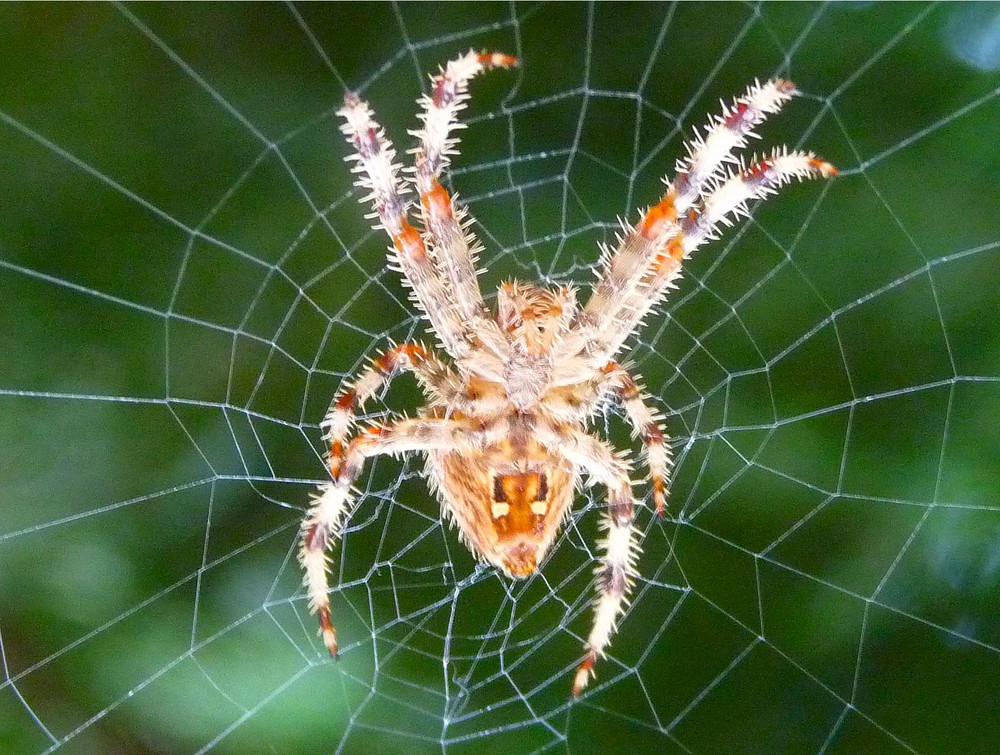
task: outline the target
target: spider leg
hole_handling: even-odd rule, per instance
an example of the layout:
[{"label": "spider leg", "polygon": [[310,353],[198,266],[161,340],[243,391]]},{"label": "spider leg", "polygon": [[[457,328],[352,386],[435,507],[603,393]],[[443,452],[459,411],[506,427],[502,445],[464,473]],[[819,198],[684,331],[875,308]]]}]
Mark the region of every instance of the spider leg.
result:
[{"label": "spider leg", "polygon": [[732,154],[746,145],[748,138],[755,135],[752,129],[791,98],[796,90],[790,82],[781,79],[753,85],[729,107],[724,105],[722,115],[711,118],[704,130],[704,136],[697,135],[687,144],[688,156],[678,161],[675,178],[659,203],[650,208],[635,227],[624,225],[615,250],[606,250],[602,256],[603,270],[585,310],[598,321],[613,315],[621,301],[621,295],[630,293],[639,285],[652,258],[667,237],[677,232],[676,219],[696,202],[706,181],[715,175],[724,162],[732,160]]},{"label": "spider leg", "polygon": [[[659,273],[674,260],[678,269],[684,256],[713,235],[717,223],[730,224],[724,213],[716,215],[711,228],[695,243],[693,238],[680,238],[689,234],[699,198],[705,195],[716,196],[721,179],[733,176],[724,172],[723,164],[737,162],[734,153],[746,146],[749,139],[757,136],[753,129],[782,107],[797,91],[788,80],[776,79],[752,85],[729,106],[723,105],[722,114],[712,117],[706,127],[687,146],[688,156],[678,161],[675,177],[659,203],[647,210],[635,226],[623,226],[616,250],[605,250],[601,274],[585,309],[583,321],[587,328],[596,360],[605,361],[611,358],[676,276],[658,277]],[[833,167],[808,155],[815,163],[812,175],[835,175]],[[805,176],[796,171],[796,178]]]},{"label": "spider leg", "polygon": [[627,461],[603,441],[569,425],[556,427],[538,427],[539,441],[560,451],[567,459],[587,472],[591,480],[605,485],[608,491],[608,507],[602,527],[608,534],[598,543],[604,552],[600,564],[596,569],[598,594],[594,604],[595,610],[593,625],[585,645],[585,655],[574,678],[573,695],[578,697],[593,675],[593,669],[598,657],[603,657],[619,617],[627,606],[627,596],[637,574],[635,564],[640,550],[633,521],[634,505]]},{"label": "spider leg", "polygon": [[797,92],[793,83],[784,79],[771,79],[762,84],[756,82],[748,87],[745,93],[728,106],[723,103],[721,115],[711,116],[701,135],[696,132],[695,137],[686,144],[687,157],[677,161],[675,177],[669,186],[675,196],[675,205],[678,213],[683,214],[703,195],[706,184],[710,185],[724,163],[735,161],[732,155],[747,146],[749,138],[759,138],[753,129],[760,124],[770,115],[777,113]]},{"label": "spider leg", "polygon": [[357,410],[386,385],[397,373],[397,367],[410,371],[416,376],[426,394],[430,396],[430,405],[454,406],[463,400],[462,383],[453,371],[421,343],[402,343],[389,348],[373,360],[369,366],[351,383],[345,386],[331,405],[321,424],[330,447],[330,464],[335,474],[343,458],[346,440],[354,423]]},{"label": "spider leg", "polygon": [[421,128],[409,132],[420,141],[414,151],[414,181],[421,199],[422,221],[430,236],[433,253],[440,272],[449,285],[449,291],[463,319],[467,320],[487,346],[502,354],[506,353],[506,342],[486,308],[478,283],[475,260],[482,247],[467,227],[470,219],[464,208],[457,208],[453,199],[438,180],[450,161],[449,156],[457,153],[458,138],[450,133],[464,125],[458,122],[458,113],[465,108],[470,95],[467,87],[471,79],[483,71],[498,67],[507,68],[517,64],[517,58],[499,53],[478,53],[471,50],[447,63],[436,76],[431,76],[432,92],[419,97]]},{"label": "spider leg", "polygon": [[649,397],[643,393],[635,378],[620,365],[614,362],[609,362],[602,371],[602,380],[603,386],[611,387],[625,410],[633,435],[642,438],[646,463],[649,470],[655,510],[658,516],[663,516],[666,504],[667,484],[671,462],[669,450],[665,444],[665,432],[662,425],[662,416],[650,409],[646,402]]},{"label": "spider leg", "polygon": [[456,358],[468,353],[469,345],[461,316],[451,303],[447,288],[428,251],[421,235],[408,221],[405,188],[398,176],[399,165],[393,162],[396,152],[381,126],[375,121],[370,107],[354,93],[348,93],[338,114],[346,121],[340,128],[355,151],[347,160],[357,162],[351,171],[360,175],[355,185],[368,191],[362,201],[371,201],[380,226],[387,232],[392,241],[390,267],[401,272],[405,282],[411,287],[417,305],[424,311],[446,350]]},{"label": "spider leg", "polygon": [[657,253],[637,289],[624,299],[617,317],[614,332],[605,340],[603,353],[613,354],[630,334],[641,325],[644,318],[664,297],[680,274],[683,261],[696,249],[719,236],[723,226],[731,226],[740,216],[749,216],[748,202],[767,198],[794,179],[827,178],[837,175],[837,168],[808,152],[775,149],[769,156],[754,160],[748,167],[739,162],[737,170],[728,172],[722,179],[714,182],[714,188],[705,198],[700,212],[692,210],[678,223],[679,229]]},{"label": "spider leg", "polygon": [[361,471],[366,458],[377,455],[436,450],[450,451],[470,449],[480,442],[478,432],[467,423],[456,420],[431,418],[397,420],[386,424],[369,426],[351,441],[341,459],[335,464],[331,453],[331,481],[322,485],[303,521],[299,559],[305,574],[304,583],[307,589],[311,611],[318,613],[322,637],[332,657],[338,654],[336,632],[331,620],[327,578],[328,562],[327,551],[341,531],[342,524],[354,503],[351,487]]},{"label": "spider leg", "polygon": [[411,133],[420,140],[420,146],[414,151],[423,158],[423,167],[417,171],[418,180],[434,181],[439,176],[450,161],[449,155],[456,153],[457,137],[451,137],[449,132],[462,126],[457,120],[459,112],[464,109],[469,98],[468,85],[471,79],[483,72],[495,68],[509,68],[518,64],[517,58],[506,54],[470,51],[446,63],[437,76],[431,77],[433,87],[431,95],[422,95],[417,102],[424,108],[420,117],[423,127]]}]

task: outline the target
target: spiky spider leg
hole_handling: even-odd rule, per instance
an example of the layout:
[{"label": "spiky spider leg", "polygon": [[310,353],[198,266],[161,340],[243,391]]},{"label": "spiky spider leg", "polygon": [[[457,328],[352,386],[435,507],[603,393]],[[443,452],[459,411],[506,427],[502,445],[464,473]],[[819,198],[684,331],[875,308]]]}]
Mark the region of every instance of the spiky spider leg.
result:
[{"label": "spiky spider leg", "polygon": [[346,121],[340,128],[356,152],[345,159],[358,163],[351,170],[360,176],[356,181],[357,186],[368,191],[361,201],[371,201],[380,227],[386,231],[393,243],[390,267],[401,272],[406,283],[411,287],[417,304],[426,314],[446,350],[456,358],[470,350],[460,313],[452,306],[445,283],[430,256],[421,235],[408,221],[406,191],[398,176],[399,165],[393,162],[396,152],[381,126],[375,121],[370,107],[354,93],[348,93],[338,114]]},{"label": "spiky spider leg", "polygon": [[330,616],[327,551],[341,531],[342,524],[354,501],[350,488],[363,468],[364,461],[370,456],[435,450],[450,451],[471,450],[479,441],[477,432],[466,423],[447,419],[422,418],[418,419],[402,419],[382,425],[373,425],[366,428],[351,441],[336,467],[331,463],[331,481],[322,486],[303,521],[299,560],[305,573],[304,582],[308,594],[310,610],[318,614],[322,636],[331,656],[336,657],[338,653],[337,636]]},{"label": "spiky spider leg", "polygon": [[598,594],[594,603],[594,622],[584,647],[585,655],[574,677],[573,696],[578,697],[594,675],[594,667],[598,658],[603,657],[619,617],[627,607],[627,597],[637,573],[635,566],[640,549],[633,524],[634,505],[627,461],[603,441],[569,425],[555,427],[539,426],[537,431],[540,442],[558,450],[570,461],[585,470],[592,481],[604,485],[608,491],[608,506],[602,525],[607,534],[598,544],[604,552],[600,563],[596,568]]},{"label": "spiky spider leg", "polygon": [[410,371],[415,375],[433,404],[441,403],[452,405],[462,393],[461,380],[435,354],[419,343],[403,343],[391,347],[372,360],[371,364],[351,383],[345,385],[330,407],[321,425],[329,447],[331,472],[336,475],[343,458],[346,440],[354,423],[356,412],[392,379],[398,368]]},{"label": "spiky spider leg", "polygon": [[[705,199],[700,213],[693,210],[679,223],[680,231],[661,249],[643,280],[639,289],[623,307],[622,333],[630,333],[638,327],[647,313],[661,301],[680,274],[684,259],[698,248],[719,235],[721,226],[729,226],[739,217],[749,215],[748,202],[765,198],[776,193],[779,188],[795,179],[828,178],[837,175],[836,167],[809,152],[795,151],[788,152],[779,147],[768,157],[756,159],[746,168],[741,161],[739,170],[728,173]],[[613,347],[617,349],[625,339],[624,334]]]},{"label": "spiky spider leg", "polygon": [[656,251],[670,235],[677,232],[677,218],[697,201],[703,185],[736,150],[745,146],[754,126],[762,122],[768,114],[776,112],[792,95],[794,88],[788,81],[776,80],[763,85],[755,84],[730,107],[724,107],[722,116],[712,118],[706,128],[704,137],[697,137],[687,145],[688,156],[678,161],[676,177],[659,203],[649,209],[638,224],[632,227],[625,226],[618,238],[618,246],[614,250],[606,249],[602,256],[603,270],[586,309],[599,327],[620,308],[622,296],[631,293],[640,283]]},{"label": "spiky spider leg", "polygon": [[439,180],[451,154],[457,154],[458,137],[451,136],[451,132],[464,126],[458,122],[458,113],[465,108],[470,95],[468,89],[469,81],[480,73],[495,68],[507,68],[518,64],[515,57],[500,53],[470,52],[449,61],[432,80],[431,92],[419,98],[421,128],[409,132],[420,141],[414,151],[414,179],[421,201],[422,220],[432,242],[432,250],[442,276],[450,285],[453,298],[461,314],[490,346],[502,354],[506,351],[506,343],[486,309],[478,283],[475,260],[482,247],[471,232],[466,229],[467,212],[456,207],[452,198]]},{"label": "spiky spider leg", "polygon": [[722,114],[711,117],[701,136],[697,134],[686,146],[688,155],[678,161],[670,189],[673,193],[675,210],[682,215],[695,204],[704,193],[704,187],[718,177],[719,169],[727,162],[733,162],[733,155],[747,146],[749,138],[760,138],[753,130],[769,116],[778,112],[797,92],[793,83],[784,79],[773,79],[763,83],[755,82],[728,107],[722,102]]},{"label": "spiky spider leg", "polygon": [[604,385],[612,388],[625,411],[631,427],[633,436],[641,438],[644,449],[646,464],[650,472],[650,479],[656,515],[661,517],[665,514],[667,486],[671,462],[661,415],[651,410],[647,404],[649,396],[643,392],[633,376],[620,365],[614,362],[610,362],[604,367],[602,381]]},{"label": "spiky spider leg", "polygon": [[509,68],[519,64],[516,57],[503,53],[470,51],[444,64],[437,75],[431,75],[432,89],[431,94],[421,96],[417,102],[424,108],[419,118],[424,126],[410,133],[420,140],[420,145],[415,151],[424,158],[422,169],[418,171],[418,180],[432,181],[439,177],[450,161],[449,155],[456,153],[457,137],[450,137],[450,131],[463,127],[458,121],[458,113],[465,108],[470,96],[468,89],[469,82],[480,73],[497,68]]},{"label": "spiky spider leg", "polygon": [[[729,106],[724,105],[721,115],[712,117],[702,133],[687,145],[688,156],[678,161],[675,177],[660,202],[648,209],[634,227],[624,227],[617,250],[605,252],[603,271],[585,311],[599,342],[594,358],[610,358],[658,301],[676,275],[663,277],[664,267],[683,260],[684,256],[713,235],[716,224],[729,222],[724,213],[715,215],[712,226],[694,245],[692,238],[681,240],[681,235],[691,230],[691,219],[698,216],[697,204],[700,197],[714,194],[720,179],[733,177],[723,172],[724,163],[736,161],[733,154],[747,145],[749,139],[758,136],[753,129],[781,108],[797,91],[788,80],[777,79],[752,85]],[[813,175],[831,176],[836,172],[832,166],[806,153],[791,153],[815,161]],[[795,177],[807,177],[797,172]]]}]

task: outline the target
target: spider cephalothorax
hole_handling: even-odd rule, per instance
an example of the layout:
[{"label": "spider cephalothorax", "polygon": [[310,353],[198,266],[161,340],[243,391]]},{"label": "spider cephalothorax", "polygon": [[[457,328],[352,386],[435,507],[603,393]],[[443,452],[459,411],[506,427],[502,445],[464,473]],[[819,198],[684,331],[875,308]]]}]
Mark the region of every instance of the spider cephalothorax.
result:
[{"label": "spider cephalothorax", "polygon": [[[591,295],[581,308],[572,288],[549,289],[513,281],[499,287],[496,315],[487,307],[478,286],[475,265],[478,243],[468,230],[467,213],[456,205],[438,180],[458,142],[451,134],[468,97],[468,81],[483,70],[516,64],[510,55],[470,52],[448,63],[432,81],[431,93],[420,98],[422,128],[417,130],[412,183],[421,201],[411,204],[391,145],[365,101],[349,93],[340,112],[361,186],[392,242],[389,254],[450,359],[448,363],[420,343],[397,344],[380,355],[334,402],[322,424],[329,442],[329,477],[305,517],[300,555],[312,610],[317,611],[326,646],[336,656],[338,648],[329,608],[326,552],[353,507],[351,488],[368,456],[414,452],[424,453],[429,481],[469,549],[513,578],[524,578],[537,570],[570,510],[580,474],[607,487],[608,501],[594,621],[573,686],[575,696],[587,685],[597,658],[604,654],[634,578],[638,546],[632,521],[634,505],[628,458],[585,428],[603,401],[616,397],[643,443],[655,510],[663,514],[669,458],[659,416],[649,409],[635,379],[613,358],[678,276],[684,258],[747,210],[747,202],[770,195],[791,179],[835,175],[835,168],[809,153],[779,149],[747,166],[732,159],[767,115],[776,112],[796,91],[791,83],[781,79],[754,84],[692,141],[663,197],[632,225],[624,224],[615,248],[604,251]],[[350,438],[357,408],[379,391],[400,368],[414,373],[428,399],[418,416],[366,427]],[[409,223],[410,205],[416,206],[422,232]]]}]

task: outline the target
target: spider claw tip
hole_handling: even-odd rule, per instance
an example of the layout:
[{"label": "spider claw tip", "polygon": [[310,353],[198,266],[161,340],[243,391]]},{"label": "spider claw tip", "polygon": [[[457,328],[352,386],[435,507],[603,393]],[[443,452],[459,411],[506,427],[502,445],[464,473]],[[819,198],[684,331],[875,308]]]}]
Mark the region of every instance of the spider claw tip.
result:
[{"label": "spider claw tip", "polygon": [[830,178],[835,177],[839,175],[839,171],[835,166],[828,162],[821,160],[815,160],[815,165],[823,177]]},{"label": "spider claw tip", "polygon": [[335,660],[339,660],[339,648],[335,636],[326,636],[325,632],[324,640],[331,658]]},{"label": "spider claw tip", "polygon": [[328,607],[322,607],[319,611],[320,630],[325,644],[332,658],[337,659],[339,656],[339,649],[336,636],[336,632],[331,621]]},{"label": "spider claw tip", "polygon": [[572,694],[574,699],[578,698],[589,682],[593,674],[593,669],[596,659],[594,652],[589,652],[578,668],[574,678]]}]

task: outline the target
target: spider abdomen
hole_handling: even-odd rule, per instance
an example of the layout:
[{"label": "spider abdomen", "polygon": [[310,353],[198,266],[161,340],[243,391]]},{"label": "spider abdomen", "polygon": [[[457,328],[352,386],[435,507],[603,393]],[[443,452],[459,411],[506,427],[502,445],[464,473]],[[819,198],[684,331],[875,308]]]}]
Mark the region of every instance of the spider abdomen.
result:
[{"label": "spider abdomen", "polygon": [[577,469],[568,460],[532,441],[522,445],[505,439],[472,455],[458,452],[428,454],[428,472],[442,501],[442,507],[458,526],[463,540],[481,558],[501,568],[509,577],[526,578],[537,569],[558,532],[572,501]]}]

